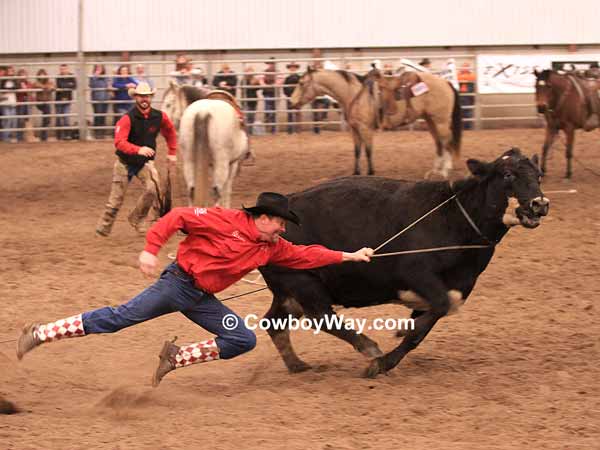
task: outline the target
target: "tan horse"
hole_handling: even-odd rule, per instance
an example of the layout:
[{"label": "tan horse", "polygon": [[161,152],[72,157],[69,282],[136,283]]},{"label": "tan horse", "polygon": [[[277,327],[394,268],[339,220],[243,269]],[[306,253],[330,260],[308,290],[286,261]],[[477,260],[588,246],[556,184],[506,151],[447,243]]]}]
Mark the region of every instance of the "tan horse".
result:
[{"label": "tan horse", "polygon": [[[535,71],[536,79],[536,101],[538,112],[545,115],[546,123],[546,137],[543,145],[542,166],[542,172],[546,173],[546,166],[547,154],[558,133],[562,129],[566,136],[566,157],[567,161],[566,178],[572,178],[572,161],[575,129],[582,129],[589,131],[599,127],[600,101],[598,97],[600,88],[600,81],[596,79],[586,79],[573,74],[562,74],[548,69],[541,72]],[[592,72],[586,75],[594,75]]]},{"label": "tan horse", "polygon": [[363,88],[364,77],[341,70],[315,70],[309,67],[306,73],[302,75],[291,97],[290,101],[292,108],[298,108],[319,96],[328,95],[335,99],[342,107],[353,138],[355,154],[354,175],[360,175],[359,163],[362,147],[364,146],[368,164],[368,175],[374,174],[372,159],[373,133],[377,127],[378,106],[374,96],[362,95],[360,100],[354,101]]},{"label": "tan horse", "polygon": [[383,113],[383,128],[393,128],[411,123],[420,118],[424,119],[427,124],[436,144],[437,156],[432,170],[426,173],[426,177],[432,174],[439,174],[446,179],[453,166],[453,159],[457,159],[460,153],[460,148],[462,133],[462,116],[458,93],[448,81],[438,76],[423,72],[405,72],[398,76],[383,76],[377,69],[373,69],[367,76],[367,80],[376,79],[379,88]]}]

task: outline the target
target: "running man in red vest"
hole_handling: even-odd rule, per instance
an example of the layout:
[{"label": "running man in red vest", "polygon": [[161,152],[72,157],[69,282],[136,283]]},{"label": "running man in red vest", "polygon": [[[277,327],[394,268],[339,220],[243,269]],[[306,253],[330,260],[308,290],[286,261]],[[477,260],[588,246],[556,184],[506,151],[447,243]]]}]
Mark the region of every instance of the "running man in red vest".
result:
[{"label": "running man in red vest", "polygon": [[158,217],[156,188],[159,182],[159,176],[154,163],[156,152],[156,138],[159,132],[165,137],[169,149],[167,157],[168,164],[175,166],[177,142],[176,131],[171,121],[165,113],[151,107],[151,99],[155,92],[147,83],[141,82],[136,87],[129,90],[129,95],[135,99],[135,106],[117,122],[115,130],[115,143],[117,159],[114,164],[111,190],[105,210],[100,218],[96,228],[96,234],[100,236],[109,236],[118,212],[123,203],[124,197],[129,183],[135,175],[144,185],[144,191],[139,198],[135,207],[129,215],[128,222],[140,233],[144,232],[144,220],[152,207],[156,219]]}]

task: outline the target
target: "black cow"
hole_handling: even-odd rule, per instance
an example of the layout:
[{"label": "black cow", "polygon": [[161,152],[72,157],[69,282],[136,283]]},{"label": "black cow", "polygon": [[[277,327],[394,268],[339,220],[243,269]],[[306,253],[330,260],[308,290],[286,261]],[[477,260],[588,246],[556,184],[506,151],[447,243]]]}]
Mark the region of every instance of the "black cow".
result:
[{"label": "black cow", "polygon": [[[292,270],[275,266],[265,266],[260,270],[274,296],[272,305],[265,317],[272,320],[301,315],[316,319],[335,314],[331,306],[363,307],[386,303],[406,303],[414,309],[415,329],[407,333],[398,347],[384,356],[374,341],[352,330],[329,329],[324,331],[343,339],[364,355],[374,357],[365,375],[372,377],[394,368],[407,353],[418,346],[438,320],[463,303],[473,289],[478,276],[484,271],[494,253],[494,245],[500,241],[511,225],[519,224],[532,229],[540,224],[540,218],[548,213],[549,201],[542,195],[537,155],[530,160],[517,149],[511,149],[491,164],[472,159],[466,163],[473,176],[454,183],[425,181],[416,183],[377,177],[354,177],[337,179],[289,196],[290,206],[302,219],[302,227],[290,225],[284,237],[297,244],[322,244],[330,248],[349,249],[367,246],[375,247],[456,193],[458,201],[452,200],[404,234],[381,249],[380,253],[456,245],[491,244],[486,248],[448,251],[376,258],[369,263],[348,263],[311,270]],[[311,368],[295,354],[289,339],[289,330],[276,330],[272,326],[269,333],[290,372],[297,372]],[[519,201],[514,215],[508,214],[510,197]]]}]

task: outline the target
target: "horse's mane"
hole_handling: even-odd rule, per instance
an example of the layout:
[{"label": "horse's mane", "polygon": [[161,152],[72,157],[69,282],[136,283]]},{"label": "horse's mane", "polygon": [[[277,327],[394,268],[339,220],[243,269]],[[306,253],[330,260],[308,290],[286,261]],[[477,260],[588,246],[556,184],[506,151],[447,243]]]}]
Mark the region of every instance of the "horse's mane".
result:
[{"label": "horse's mane", "polygon": [[346,71],[347,70],[337,70],[335,71],[339,74],[349,83],[352,81],[353,77],[357,80],[362,84],[365,80],[366,79],[366,75],[359,75],[355,73]]},{"label": "horse's mane", "polygon": [[537,79],[540,81],[548,81],[550,76],[553,72],[553,71],[549,69],[545,69],[537,75]]}]

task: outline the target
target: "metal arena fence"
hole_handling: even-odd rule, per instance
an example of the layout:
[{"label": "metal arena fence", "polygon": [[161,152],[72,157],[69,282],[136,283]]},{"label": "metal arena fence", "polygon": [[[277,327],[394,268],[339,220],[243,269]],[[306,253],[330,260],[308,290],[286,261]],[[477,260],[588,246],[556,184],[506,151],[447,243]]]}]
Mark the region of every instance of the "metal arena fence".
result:
[{"label": "metal arena fence", "polygon": [[[5,81],[26,82],[20,89],[0,89],[0,139],[5,141],[32,140],[32,134],[42,141],[53,135],[62,139],[94,139],[111,137],[114,124],[133,103],[128,97],[124,100],[122,91],[112,86],[119,77],[115,72],[118,67],[128,66],[131,77],[137,81],[147,81],[158,90],[152,101],[154,107],[160,108],[162,97],[170,82],[211,86],[212,80],[225,63],[233,70],[226,74],[237,79],[235,94],[244,112],[253,124],[250,129],[253,134],[305,131],[319,132],[323,129],[345,129],[344,115],[339,105],[330,97],[321,97],[303,107],[300,112],[288,108],[288,99],[282,90],[287,86],[282,82],[290,73],[289,69],[274,72],[254,71],[254,66],[266,63],[265,59],[243,60],[189,60],[190,72],[175,72],[173,61],[102,61],[89,58],[83,62],[71,60],[46,62],[0,62],[0,67],[14,67],[15,71],[25,69],[27,74],[0,77],[0,86],[6,87]],[[542,121],[535,111],[532,97],[524,101],[515,101],[513,96],[505,93],[489,102],[476,92],[475,83],[462,83],[460,95],[465,128],[483,128],[490,124],[494,126],[542,126]],[[280,68],[293,61],[303,66],[297,73],[303,73],[307,65],[317,62],[361,74],[366,73],[374,60],[378,60],[381,68],[395,71],[401,66],[399,57],[384,56],[379,58],[366,57],[314,59],[306,60],[276,59],[268,60]],[[454,55],[426,56],[436,65],[441,66],[451,58],[458,68],[466,61],[475,74],[477,69],[475,55]],[[105,66],[107,73],[95,78],[108,80],[107,88],[90,88],[93,68],[97,65]],[[44,92],[40,85],[37,73],[41,69],[46,70],[48,79],[54,86]],[[60,89],[55,86],[66,78],[76,78],[76,89]],[[249,72],[261,82],[258,86],[244,84]],[[62,76],[55,74],[63,63],[74,74]],[[105,91],[106,100],[92,100],[95,91]],[[275,85],[264,85],[264,75],[276,77]],[[266,98],[261,91],[274,88],[275,96]],[[248,89],[257,89],[257,97],[247,97]],[[65,92],[70,99],[55,100]]]}]

